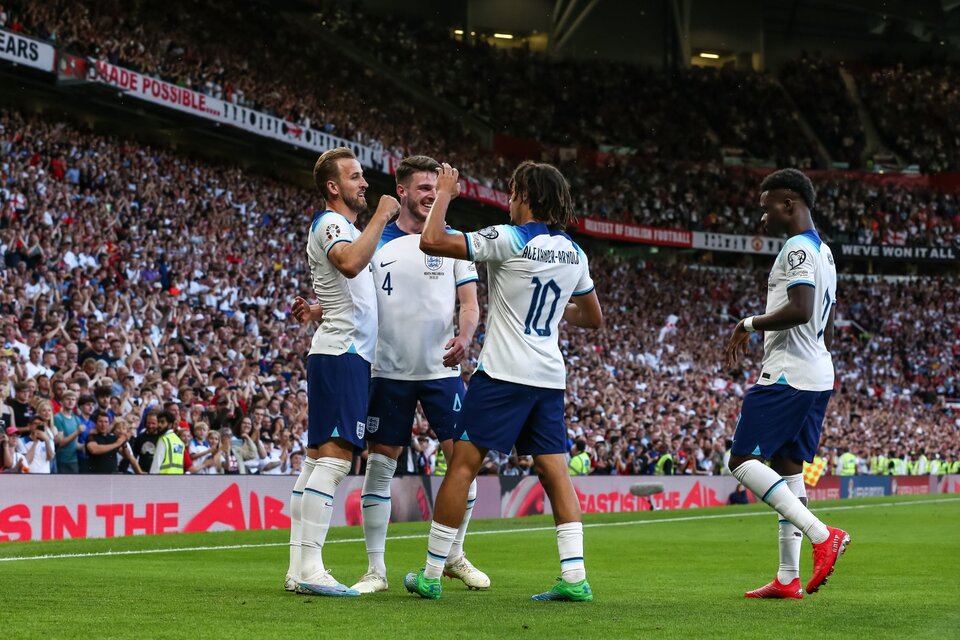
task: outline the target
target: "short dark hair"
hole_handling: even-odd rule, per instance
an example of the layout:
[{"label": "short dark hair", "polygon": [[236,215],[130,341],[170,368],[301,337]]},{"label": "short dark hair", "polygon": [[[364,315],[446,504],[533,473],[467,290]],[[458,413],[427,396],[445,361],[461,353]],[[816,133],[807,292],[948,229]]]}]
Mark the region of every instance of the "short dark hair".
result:
[{"label": "short dark hair", "polygon": [[576,221],[574,206],[568,181],[557,168],[550,164],[525,161],[516,167],[509,182],[512,197],[528,204],[535,218],[551,226],[565,228]]},{"label": "short dark hair", "polygon": [[331,196],[327,190],[326,183],[331,180],[336,181],[339,177],[339,166],[338,161],[342,159],[356,159],[356,156],[352,150],[346,147],[338,147],[324,152],[318,159],[314,168],[313,173],[315,184],[325,200]]},{"label": "short dark hair", "polygon": [[406,184],[413,174],[419,172],[436,172],[441,166],[439,162],[432,158],[424,155],[416,155],[405,158],[400,162],[395,171],[396,184]]},{"label": "short dark hair", "polygon": [[782,189],[796,192],[810,209],[814,208],[816,200],[816,192],[810,179],[798,169],[787,168],[770,173],[762,182],[760,188],[761,192]]},{"label": "short dark hair", "polygon": [[158,414],[158,420],[163,419],[170,425],[176,426],[175,423],[175,419],[172,413],[168,411],[163,411]]}]

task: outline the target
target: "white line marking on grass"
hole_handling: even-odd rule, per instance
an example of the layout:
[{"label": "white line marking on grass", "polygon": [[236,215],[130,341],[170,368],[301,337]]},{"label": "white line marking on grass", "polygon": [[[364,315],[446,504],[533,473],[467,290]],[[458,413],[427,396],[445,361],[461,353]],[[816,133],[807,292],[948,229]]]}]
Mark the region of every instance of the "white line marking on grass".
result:
[{"label": "white line marking on grass", "polygon": [[[8,562],[138,555],[173,553],[196,551],[210,551],[280,547],[287,547],[289,543],[259,543],[133,550],[37,555],[30,556],[0,557],[0,562]],[[755,512],[739,512],[711,515],[687,516],[618,522],[584,524],[584,528],[645,525],[762,516],[770,516],[770,511],[757,511]],[[960,502],[959,498],[879,503],[858,505],[823,506],[812,511],[838,511]],[[555,531],[554,525],[522,528],[479,531],[469,531],[470,536],[513,534],[532,532]],[[428,539],[428,534],[409,534],[411,535],[389,536],[388,540]],[[363,543],[365,538],[347,538],[349,539],[329,540],[324,544]]]}]

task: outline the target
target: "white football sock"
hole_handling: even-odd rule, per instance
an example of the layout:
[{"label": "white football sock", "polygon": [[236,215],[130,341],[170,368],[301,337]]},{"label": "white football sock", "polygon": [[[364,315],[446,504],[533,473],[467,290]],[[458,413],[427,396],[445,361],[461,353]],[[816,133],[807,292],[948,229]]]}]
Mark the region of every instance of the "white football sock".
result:
[{"label": "white football sock", "polygon": [[290,554],[288,575],[299,581],[301,573],[301,546],[302,524],[302,499],[303,491],[315,466],[315,461],[307,456],[303,462],[301,471],[297,478],[290,500],[291,528],[290,539]]},{"label": "white football sock", "polygon": [[569,583],[578,583],[586,578],[583,550],[583,530],[581,522],[568,522],[556,526],[558,547],[559,550],[562,580]]},{"label": "white football sock", "polygon": [[316,459],[315,467],[304,489],[302,500],[301,575],[304,583],[319,578],[325,571],[322,556],[322,550],[328,531],[333,512],[333,503],[337,487],[350,470],[350,461],[329,457]]},{"label": "white football sock", "polygon": [[826,526],[807,509],[786,485],[786,481],[776,472],[758,460],[750,459],[733,470],[733,474],[741,484],[750,489],[755,495],[777,511],[785,519],[791,522],[816,544],[825,541],[829,535]]},{"label": "white football sock", "polygon": [[433,521],[431,527],[428,542],[427,558],[424,570],[424,577],[429,579],[438,578],[442,575],[449,552],[458,530]]},{"label": "white football sock", "polygon": [[[803,535],[801,531],[788,520],[780,518],[779,523],[779,566],[777,578],[780,583],[786,585],[799,577],[799,571],[800,553]],[[783,476],[789,489],[802,503],[806,496],[805,487],[802,474]]]},{"label": "white football sock", "polygon": [[463,519],[458,530],[453,544],[450,550],[447,564],[452,564],[458,560],[463,554],[463,545],[464,541],[472,514],[477,495],[477,482],[475,478],[469,487],[467,499],[466,508]]},{"label": "white football sock", "polygon": [[383,454],[371,453],[368,459],[361,495],[362,519],[369,569],[384,577],[387,575],[384,559],[386,537],[391,511],[391,481],[397,466],[397,461]]}]

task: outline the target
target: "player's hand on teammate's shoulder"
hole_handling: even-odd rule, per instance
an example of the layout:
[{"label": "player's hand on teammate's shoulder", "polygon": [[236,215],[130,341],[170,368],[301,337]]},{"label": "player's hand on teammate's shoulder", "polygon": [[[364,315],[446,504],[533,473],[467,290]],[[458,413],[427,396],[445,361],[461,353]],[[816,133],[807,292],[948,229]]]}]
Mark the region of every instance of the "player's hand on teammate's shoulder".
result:
[{"label": "player's hand on teammate's shoulder", "polygon": [[291,309],[291,313],[296,320],[301,323],[308,322],[322,322],[323,316],[323,307],[318,303],[314,304],[310,304],[302,297],[296,295]]},{"label": "player's hand on teammate's shoulder", "polygon": [[728,367],[732,367],[736,365],[740,357],[745,350],[746,344],[751,334],[744,329],[744,320],[740,320],[733,331],[727,344],[724,350],[724,360]]},{"label": "player's hand on teammate's shoulder", "polygon": [[459,170],[444,162],[438,170],[437,191],[438,194],[444,193],[450,195],[451,199],[460,196],[459,174]]},{"label": "player's hand on teammate's shoulder", "polygon": [[400,204],[398,200],[392,196],[384,194],[379,200],[376,211],[376,216],[383,217],[388,221],[398,214],[400,209]]}]

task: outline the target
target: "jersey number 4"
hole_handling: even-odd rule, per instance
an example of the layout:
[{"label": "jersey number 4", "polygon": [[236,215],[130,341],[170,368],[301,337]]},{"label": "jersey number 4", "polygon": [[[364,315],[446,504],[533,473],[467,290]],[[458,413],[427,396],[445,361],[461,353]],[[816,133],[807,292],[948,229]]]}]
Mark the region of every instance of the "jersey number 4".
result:
[{"label": "jersey number 4", "polygon": [[[556,311],[561,293],[561,289],[552,279],[542,284],[539,278],[533,277],[532,282],[534,289],[530,305],[525,322],[524,333],[528,335],[535,331],[540,337],[546,337],[551,335],[550,327],[552,319]],[[550,300],[549,311],[542,323],[542,329],[540,324],[544,309]]]},{"label": "jersey number 4", "polygon": [[388,295],[392,295],[393,288],[391,282],[391,276],[390,272],[387,272],[386,276],[382,285],[382,290],[386,291]]}]

